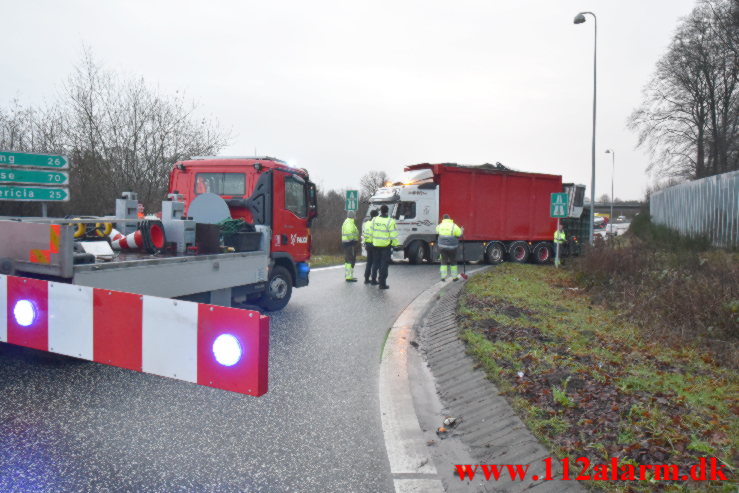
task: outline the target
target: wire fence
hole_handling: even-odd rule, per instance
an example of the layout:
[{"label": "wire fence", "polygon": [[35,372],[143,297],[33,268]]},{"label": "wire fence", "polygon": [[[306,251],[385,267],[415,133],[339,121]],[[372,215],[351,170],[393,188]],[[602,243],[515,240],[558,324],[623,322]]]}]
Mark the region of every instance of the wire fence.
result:
[{"label": "wire fence", "polygon": [[664,225],[686,236],[707,236],[714,246],[735,249],[739,247],[739,170],[681,184],[652,194],[650,198],[650,214],[654,223]]}]

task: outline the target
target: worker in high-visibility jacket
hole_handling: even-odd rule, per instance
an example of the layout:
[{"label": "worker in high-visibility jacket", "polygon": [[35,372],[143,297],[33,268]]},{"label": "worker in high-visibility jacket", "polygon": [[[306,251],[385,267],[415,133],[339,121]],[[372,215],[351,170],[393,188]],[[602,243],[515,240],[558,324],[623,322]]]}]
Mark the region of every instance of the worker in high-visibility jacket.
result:
[{"label": "worker in high-visibility jacket", "polygon": [[562,224],[558,222],[558,229],[554,232],[555,254],[555,265],[557,268],[560,264],[560,259],[563,253],[564,246],[566,242],[566,235],[563,228]]},{"label": "worker in high-visibility jacket", "polygon": [[379,285],[379,289],[388,289],[387,279],[392,247],[398,246],[396,221],[388,215],[388,206],[383,204],[380,209],[380,216],[375,218],[373,222],[372,242],[375,250],[376,260],[378,263]]},{"label": "worker in high-visibility jacket", "polygon": [[357,280],[353,274],[356,258],[356,248],[359,238],[359,232],[354,220],[355,215],[354,211],[347,211],[347,217],[342,225],[341,233],[342,243],[342,247],[344,252],[345,268],[345,278],[346,282],[356,282]]},{"label": "worker in high-visibility jacket", "polygon": [[437,244],[440,252],[440,271],[441,281],[446,281],[449,265],[451,268],[451,273],[454,282],[458,280],[457,251],[459,244],[459,238],[462,234],[462,229],[457,225],[453,221],[448,214],[444,214],[441,223],[437,225],[436,230],[438,236],[438,240]]},{"label": "worker in high-visibility jacket", "polygon": [[367,284],[377,285],[378,265],[373,244],[373,221],[378,215],[378,211],[375,209],[370,212],[370,217],[363,223],[363,240],[366,253],[366,263],[364,275],[364,283]]}]

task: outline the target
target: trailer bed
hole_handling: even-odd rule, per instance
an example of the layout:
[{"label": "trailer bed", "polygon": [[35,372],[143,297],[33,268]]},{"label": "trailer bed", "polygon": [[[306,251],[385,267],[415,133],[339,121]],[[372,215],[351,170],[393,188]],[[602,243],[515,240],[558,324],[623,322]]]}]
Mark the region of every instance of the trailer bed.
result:
[{"label": "trailer bed", "polygon": [[31,222],[24,217],[24,221],[0,221],[0,260],[11,266],[12,272],[4,272],[21,276],[46,278],[78,285],[170,298],[179,297],[209,292],[214,294],[212,302],[218,304],[230,304],[230,289],[241,286],[263,287],[268,277],[269,258],[267,241],[271,237],[268,228],[263,227],[260,249],[255,251],[211,254],[159,254],[155,255],[134,251],[119,252],[111,261],[98,261],[94,263],[74,263],[74,241],[72,228],[65,224],[55,224],[48,221]]}]

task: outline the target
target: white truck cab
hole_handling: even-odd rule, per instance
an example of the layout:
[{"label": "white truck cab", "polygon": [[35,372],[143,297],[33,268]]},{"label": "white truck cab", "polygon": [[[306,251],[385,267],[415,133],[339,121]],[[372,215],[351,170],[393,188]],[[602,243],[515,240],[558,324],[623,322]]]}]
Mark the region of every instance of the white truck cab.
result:
[{"label": "white truck cab", "polygon": [[436,230],[439,214],[439,194],[438,185],[433,182],[433,173],[429,170],[422,170],[417,172],[405,174],[403,181],[381,188],[371,197],[366,219],[372,210],[379,210],[382,205],[387,205],[389,210],[388,215],[396,220],[399,244],[392,252],[392,260],[402,260],[406,258],[406,251],[415,240],[418,246],[409,250],[409,260],[413,263],[419,263],[430,258],[428,250],[425,245],[432,244],[436,241]]}]

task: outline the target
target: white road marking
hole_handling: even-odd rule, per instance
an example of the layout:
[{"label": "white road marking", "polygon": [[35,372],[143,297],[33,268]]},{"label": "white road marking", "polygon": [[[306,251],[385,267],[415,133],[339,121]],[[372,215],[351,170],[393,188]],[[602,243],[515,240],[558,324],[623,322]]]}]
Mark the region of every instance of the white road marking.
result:
[{"label": "white road marking", "polygon": [[396,493],[444,493],[443,483],[439,480],[433,479],[396,479],[394,482]]}]

